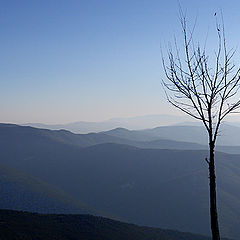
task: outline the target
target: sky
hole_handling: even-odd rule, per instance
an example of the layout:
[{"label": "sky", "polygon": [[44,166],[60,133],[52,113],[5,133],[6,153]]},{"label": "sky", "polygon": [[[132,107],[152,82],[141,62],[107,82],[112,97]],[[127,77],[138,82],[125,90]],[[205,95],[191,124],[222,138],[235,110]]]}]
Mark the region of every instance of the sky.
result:
[{"label": "sky", "polygon": [[[208,35],[208,45],[209,49],[216,47],[216,37],[214,12],[223,13],[228,43],[233,47],[238,47],[240,42],[240,34],[239,27],[240,17],[239,13],[240,1],[206,0],[199,1],[191,0],[125,0],[119,1],[113,0],[0,0],[0,122],[23,123],[33,122],[46,123],[63,123],[79,121],[100,121],[115,117],[130,117],[151,114],[181,114],[167,103],[160,81],[164,77],[161,60],[161,52],[174,38],[181,39],[181,34],[179,20],[179,3],[186,13],[190,24],[197,18],[197,24],[194,37],[201,42]],[[235,58],[240,61],[240,51]]]}]

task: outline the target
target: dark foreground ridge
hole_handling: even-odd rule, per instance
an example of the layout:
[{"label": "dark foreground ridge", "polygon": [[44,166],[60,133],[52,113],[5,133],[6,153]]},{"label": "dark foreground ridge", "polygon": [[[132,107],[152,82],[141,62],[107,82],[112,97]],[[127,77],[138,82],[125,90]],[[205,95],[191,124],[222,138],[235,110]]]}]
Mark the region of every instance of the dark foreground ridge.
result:
[{"label": "dark foreground ridge", "polygon": [[210,240],[210,238],[204,236],[169,230],[164,230],[156,228],[142,227],[132,224],[125,223],[105,218],[88,215],[74,215],[52,214],[49,215],[8,210],[0,210],[0,240],[13,240],[17,239],[26,240],[68,240],[77,240],[81,239],[88,240],[160,240]]}]

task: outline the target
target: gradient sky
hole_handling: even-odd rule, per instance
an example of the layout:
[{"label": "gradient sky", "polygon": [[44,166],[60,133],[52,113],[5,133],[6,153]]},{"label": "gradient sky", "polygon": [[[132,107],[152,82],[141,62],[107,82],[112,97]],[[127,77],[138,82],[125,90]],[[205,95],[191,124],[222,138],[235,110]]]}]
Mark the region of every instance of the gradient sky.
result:
[{"label": "gradient sky", "polygon": [[[82,120],[89,121],[99,121],[113,117],[130,117],[138,115],[169,113],[174,114],[175,110],[166,102],[161,86],[161,77],[164,77],[161,65],[160,46],[166,46],[167,42],[173,40],[173,35],[181,39],[179,27],[178,12],[179,1],[173,0],[73,0],[0,0],[0,121],[20,123],[29,122],[56,123],[64,123]],[[215,38],[216,34],[213,27],[215,23],[214,12],[223,11],[228,43],[234,47],[238,47],[240,42],[239,19],[240,2],[231,0],[226,1],[212,0],[195,1],[191,0],[180,1],[182,8],[187,10],[189,22],[193,22],[196,16],[198,20],[195,37],[200,40],[208,33],[208,48],[213,48],[216,44]],[[240,63],[240,51],[236,56]]]}]

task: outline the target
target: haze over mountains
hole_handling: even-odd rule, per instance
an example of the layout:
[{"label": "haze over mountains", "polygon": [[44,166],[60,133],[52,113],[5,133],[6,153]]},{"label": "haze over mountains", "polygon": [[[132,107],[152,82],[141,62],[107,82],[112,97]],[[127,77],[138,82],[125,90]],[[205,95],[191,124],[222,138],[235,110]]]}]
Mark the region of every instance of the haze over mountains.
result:
[{"label": "haze over mountains", "polygon": [[[82,134],[86,133],[106,131],[117,128],[126,128],[130,130],[137,130],[148,129],[163,126],[179,125],[186,126],[202,126],[202,123],[193,119],[188,116],[182,115],[181,116],[175,115],[165,115],[150,115],[140,116],[129,118],[113,118],[105,121],[97,122],[91,122],[81,121],[65,124],[49,124],[35,123],[31,123],[21,124],[24,126],[30,126],[38,128],[42,128],[54,130],[60,130],[62,129],[70,131],[74,133],[82,133]],[[240,127],[239,118],[235,116],[231,116],[230,118],[227,118],[227,124],[233,126]]]},{"label": "haze over mountains", "polygon": [[135,130],[143,129],[148,128],[153,128],[159,126],[171,125],[188,121],[191,121],[192,119],[186,116],[163,115],[148,115],[144,116],[141,116],[129,118],[113,118],[105,121],[99,122],[86,122],[82,121],[65,124],[56,124],[48,125],[50,124],[32,123],[28,123],[23,125],[30,126],[40,128],[45,128],[53,130],[58,130],[63,129],[68,130],[74,133],[85,133],[105,131],[120,127]]},{"label": "haze over mountains", "polygon": [[[180,149],[185,150],[189,149],[193,150],[208,149],[207,145],[208,141],[206,132],[204,127],[196,125],[197,126],[187,125],[175,125],[171,126],[162,126],[151,129],[139,130],[130,130],[123,128],[118,128],[107,131],[97,133],[81,134],[74,134],[66,130],[54,131],[50,131],[46,129],[40,129],[38,130],[41,135],[46,135],[50,134],[51,138],[62,142],[82,147],[85,147],[97,144],[106,143],[112,143],[125,144],[142,148],[165,149]],[[220,136],[218,139],[216,149],[227,153],[240,153],[240,128],[229,124],[223,123],[220,130]]]},{"label": "haze over mountains", "polygon": [[[106,134],[112,136],[123,138],[128,140],[137,141],[154,141],[162,139],[182,142],[195,143],[207,146],[208,141],[207,134],[204,127],[200,126],[176,125],[172,126],[163,126],[151,129],[139,130],[138,131],[134,130],[130,130],[119,128],[104,132]],[[220,129],[220,136],[217,141],[218,147],[225,145],[231,147],[240,145],[240,128],[238,127],[223,123]]]},{"label": "haze over mountains", "polygon": [[[191,126],[191,136],[183,132],[190,131],[184,126],[171,128],[163,127],[139,131],[130,131],[122,128],[100,133],[82,134],[74,134],[65,130],[55,131],[20,126],[9,124],[0,124],[0,164],[4,164],[36,179],[45,183],[53,189],[60,189],[62,193],[87,207],[90,214],[96,210],[101,211],[102,215],[109,216],[137,224],[178,230],[209,235],[208,196],[208,176],[207,167],[204,159],[208,154],[203,145],[192,142],[182,142],[162,138],[170,135],[172,139],[179,137],[203,141],[203,136],[198,126]],[[239,193],[240,171],[240,155],[222,153],[216,153],[217,163],[218,188],[221,230],[225,236],[237,239],[240,233],[238,226],[240,222],[240,197]],[[239,147],[225,146],[225,152],[239,151]],[[57,212],[48,208],[48,213]],[[17,201],[25,201],[23,197]],[[237,135],[233,139],[238,140]],[[235,127],[236,134],[238,129]]]}]

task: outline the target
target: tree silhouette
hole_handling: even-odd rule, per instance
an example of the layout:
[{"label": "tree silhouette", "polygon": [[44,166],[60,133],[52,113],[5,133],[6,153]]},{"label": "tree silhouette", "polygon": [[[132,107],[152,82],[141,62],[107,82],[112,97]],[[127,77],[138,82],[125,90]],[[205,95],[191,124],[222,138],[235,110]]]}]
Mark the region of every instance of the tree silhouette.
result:
[{"label": "tree silhouette", "polygon": [[[220,25],[216,18],[217,47],[212,61],[207,53],[205,43],[202,48],[199,43],[193,40],[194,26],[190,31],[188,28],[185,14],[180,10],[180,20],[183,37],[183,48],[180,50],[175,39],[174,48],[169,46],[166,59],[162,58],[163,67],[165,72],[165,79],[162,81],[168,101],[175,107],[194,118],[202,121],[208,134],[209,148],[209,156],[205,159],[208,165],[209,173],[210,209],[211,231],[213,240],[220,240],[219,226],[218,221],[216,187],[215,160],[214,152],[220,126],[225,117],[231,113],[234,113],[240,106],[240,101],[237,97],[240,81],[240,67],[236,67],[233,60],[236,51],[232,49],[228,50],[226,41],[223,17]],[[213,15],[216,17],[216,13]]]}]

